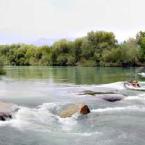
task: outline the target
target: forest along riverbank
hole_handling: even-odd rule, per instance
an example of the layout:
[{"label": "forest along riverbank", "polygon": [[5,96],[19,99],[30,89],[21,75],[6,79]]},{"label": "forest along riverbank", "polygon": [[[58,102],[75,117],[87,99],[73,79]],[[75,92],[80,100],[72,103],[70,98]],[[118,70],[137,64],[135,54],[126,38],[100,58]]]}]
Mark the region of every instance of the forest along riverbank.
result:
[{"label": "forest along riverbank", "polygon": [[73,41],[71,41],[64,39],[58,41],[53,44],[54,45],[48,46],[37,46],[25,44],[0,45],[0,58],[2,58],[5,65],[24,66],[36,65],[41,66],[39,65],[46,66],[101,66],[126,66],[124,67],[131,66],[145,66],[144,60],[145,50],[144,52],[145,45],[143,40],[145,39],[145,32],[141,31],[136,35],[136,38],[134,38],[127,40],[122,43],[118,43],[118,42],[115,37],[115,36],[112,32],[98,31],[95,32],[91,31],[85,37],[79,38]]}]

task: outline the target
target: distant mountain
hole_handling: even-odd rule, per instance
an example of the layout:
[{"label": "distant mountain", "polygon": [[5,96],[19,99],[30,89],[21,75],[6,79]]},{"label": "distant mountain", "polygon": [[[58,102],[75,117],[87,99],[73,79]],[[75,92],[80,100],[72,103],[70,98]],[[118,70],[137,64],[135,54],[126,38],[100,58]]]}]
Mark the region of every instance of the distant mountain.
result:
[{"label": "distant mountain", "polygon": [[[38,46],[40,46],[49,45],[49,46],[53,44],[55,42],[61,39],[61,38],[54,38],[49,39],[43,38],[41,38],[37,40],[30,43],[31,44]],[[67,40],[74,40],[74,38],[67,38]],[[62,39],[66,39],[64,38],[62,38]]]},{"label": "distant mountain", "polygon": [[31,42],[31,44],[38,46],[48,45],[52,45],[54,42],[58,40],[59,39],[51,39],[41,38],[35,41]]}]

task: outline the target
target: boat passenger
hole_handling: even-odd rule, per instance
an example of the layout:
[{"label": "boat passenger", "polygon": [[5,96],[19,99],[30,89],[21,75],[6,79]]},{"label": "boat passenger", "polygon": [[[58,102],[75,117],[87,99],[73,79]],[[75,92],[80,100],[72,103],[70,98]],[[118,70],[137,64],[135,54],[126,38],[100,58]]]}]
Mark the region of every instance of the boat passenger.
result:
[{"label": "boat passenger", "polygon": [[133,87],[140,87],[140,85],[138,81],[137,80],[134,80],[130,81],[130,82]]}]

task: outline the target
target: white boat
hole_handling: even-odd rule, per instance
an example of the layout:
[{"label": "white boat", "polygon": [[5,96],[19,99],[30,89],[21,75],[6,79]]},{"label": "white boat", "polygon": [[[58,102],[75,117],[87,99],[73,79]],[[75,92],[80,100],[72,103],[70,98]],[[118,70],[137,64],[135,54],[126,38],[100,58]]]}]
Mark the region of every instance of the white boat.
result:
[{"label": "white boat", "polygon": [[124,82],[124,86],[126,89],[138,91],[145,91],[145,86],[142,86],[142,85],[139,87],[134,87],[131,83],[127,82]]}]

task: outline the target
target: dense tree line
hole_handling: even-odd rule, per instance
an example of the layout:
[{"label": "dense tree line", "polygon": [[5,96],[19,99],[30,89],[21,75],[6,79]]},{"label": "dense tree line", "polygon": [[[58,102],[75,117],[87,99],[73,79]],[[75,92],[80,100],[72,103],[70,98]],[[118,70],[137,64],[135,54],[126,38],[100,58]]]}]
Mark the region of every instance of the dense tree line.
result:
[{"label": "dense tree line", "polygon": [[6,73],[3,67],[3,60],[0,60],[0,75],[2,75],[6,74]]},{"label": "dense tree line", "polygon": [[145,65],[145,32],[142,32],[142,31],[137,34],[135,39],[131,38],[129,40],[125,41],[122,43],[118,43],[116,39],[114,34],[111,32],[106,32],[102,31],[92,32],[94,31],[87,33],[87,36],[71,41],[64,39],[60,40],[56,42],[51,46],[44,46],[38,47],[38,46],[22,44],[4,45],[0,45],[0,60],[3,60],[4,65],[40,65],[63,66],[73,66],[77,65],[86,66],[138,66]]}]

